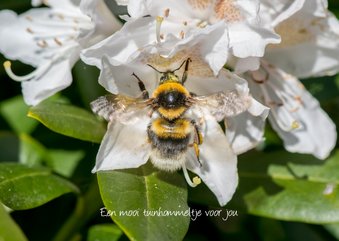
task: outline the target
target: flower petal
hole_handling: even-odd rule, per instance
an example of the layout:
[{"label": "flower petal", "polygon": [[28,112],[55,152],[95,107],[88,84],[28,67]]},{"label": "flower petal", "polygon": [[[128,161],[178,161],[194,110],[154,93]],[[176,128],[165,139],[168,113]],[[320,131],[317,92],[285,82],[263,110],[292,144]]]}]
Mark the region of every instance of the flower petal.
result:
[{"label": "flower petal", "polygon": [[226,131],[226,135],[228,140],[231,144],[232,150],[238,155],[243,153],[257,146],[263,139],[265,123],[267,117],[269,113],[269,108],[261,104],[254,99],[252,99],[252,104],[247,111],[236,116],[225,120]]},{"label": "flower petal", "polygon": [[129,22],[125,23],[121,30],[117,32],[113,35],[91,47],[84,50],[81,55],[81,59],[86,63],[90,65],[94,65],[101,69],[102,58],[105,54],[113,65],[120,65],[124,63],[128,63],[132,57],[136,58],[141,50],[146,46],[152,43],[156,40],[155,22],[154,18],[146,17],[138,20],[132,20]]},{"label": "flower petal", "polygon": [[[287,19],[300,10],[303,6],[306,0],[261,0],[260,3],[260,16],[265,25],[269,25],[274,27],[276,26],[281,22]],[[310,1],[308,2],[312,2],[314,1]]]},{"label": "flower petal", "polygon": [[209,65],[213,72],[215,76],[216,76],[227,60],[228,54],[228,35],[226,25],[224,22],[220,22],[213,25],[198,30],[188,31],[185,34],[185,38],[183,39],[176,38],[174,43],[167,43],[164,41],[163,45],[168,46],[167,48],[169,53],[161,53],[162,56],[167,57],[171,57],[177,54],[178,52],[189,49],[196,49],[199,53],[199,55],[204,62]]},{"label": "flower petal", "polygon": [[[305,128],[302,130],[297,130],[294,132],[287,132],[278,127],[276,119],[269,117],[270,122],[273,128],[278,132],[279,136],[283,139],[285,148],[289,151],[293,152],[311,154],[320,159],[326,159],[335,146],[337,135],[335,125],[328,116],[322,109],[312,109],[304,112],[302,124]],[[320,126],[316,127],[313,126]]]},{"label": "flower petal", "polygon": [[188,160],[186,164],[187,168],[198,175],[216,196],[220,205],[223,206],[232,198],[238,184],[237,163],[237,158],[231,149],[227,140],[221,128],[214,118],[206,113],[205,117],[206,131],[204,138],[203,143],[200,147],[200,159],[202,166],[199,165],[193,152],[189,150]]},{"label": "flower petal", "polygon": [[215,77],[200,76],[195,74],[191,76],[188,76],[188,79],[185,85],[188,90],[196,94],[200,95],[204,95],[211,94],[222,91],[231,91],[235,90],[242,96],[247,96],[249,92],[247,81],[235,74],[223,68],[219,73],[219,75]]},{"label": "flower petal", "polygon": [[85,45],[84,47],[92,45],[102,40],[121,28],[122,26],[121,22],[116,18],[108,8],[104,0],[82,0],[80,4],[80,10],[85,14],[90,17],[93,24],[93,27],[80,32],[82,33],[80,35],[78,38],[81,43],[84,38]]},{"label": "flower petal", "polygon": [[[262,60],[262,66],[261,73],[253,73],[252,77],[254,81],[249,81],[250,85],[251,93],[259,99],[263,99],[263,103],[271,107],[271,111],[269,118],[273,128],[278,132],[279,136],[283,139],[285,148],[289,151],[293,152],[306,153],[312,154],[320,159],[324,159],[328,156],[335,145],[337,136],[335,126],[329,117],[321,108],[319,103],[304,87],[298,79],[267,63]],[[267,77],[259,79],[258,76],[262,75],[264,72]]]},{"label": "flower petal", "polygon": [[49,68],[47,72],[42,75],[32,79],[29,81],[24,81],[22,84],[22,90],[25,102],[29,105],[36,105],[45,99],[51,96],[61,90],[69,86],[72,81],[71,67],[72,69],[73,64],[67,59],[60,62],[54,64]]},{"label": "flower petal", "polygon": [[33,37],[28,31],[26,23],[27,21],[24,16],[34,16],[47,11],[43,10],[39,11],[35,10],[31,10],[22,15],[18,16],[15,12],[7,10],[0,11],[0,50],[8,59],[19,60],[27,64],[32,64],[30,65],[37,66],[41,62],[41,58],[35,53],[40,50],[33,39]]},{"label": "flower petal", "polygon": [[125,6],[128,5],[129,1],[130,0],[116,0],[116,3],[119,5]]},{"label": "flower petal", "polygon": [[[275,34],[273,30],[270,26],[265,26],[259,19],[260,2],[256,0],[236,0],[234,1],[217,1],[216,10],[216,14],[224,17],[228,24],[229,40],[229,46],[233,55],[240,58],[255,57],[262,57],[264,54],[266,46],[273,43],[279,43],[280,39],[279,35]],[[218,9],[218,4],[220,5]]]},{"label": "flower petal", "polygon": [[77,9],[77,5],[76,4],[80,1],[64,0],[53,0],[43,1],[41,0],[41,2],[48,6],[49,6],[56,9],[70,10],[73,11],[75,9]]},{"label": "flower petal", "polygon": [[32,6],[36,7],[42,4],[42,0],[32,0],[31,3]]},{"label": "flower petal", "polygon": [[260,58],[258,57],[249,57],[245,58],[235,58],[234,62],[235,61],[236,62],[234,68],[235,73],[243,73],[247,71],[253,71],[257,70],[260,66]]},{"label": "flower petal", "polygon": [[106,90],[114,94],[123,93],[130,96],[135,97],[139,97],[141,93],[136,77],[131,75],[134,73],[144,82],[146,88],[150,93],[154,90],[158,83],[157,73],[154,70],[147,66],[138,64],[133,62],[127,65],[115,66],[110,63],[110,59],[106,56],[102,57],[101,72],[99,78],[99,83],[104,86]]},{"label": "flower petal", "polygon": [[320,159],[326,159],[335,146],[337,138],[336,126],[326,113],[320,106],[319,103],[311,94],[304,90],[302,96],[302,98],[305,106],[298,111],[298,121],[300,122],[301,128],[287,132],[280,128],[276,120],[273,116],[269,116],[269,120],[272,126],[283,140],[285,148],[289,151],[292,152],[311,154]]},{"label": "flower petal", "polygon": [[96,160],[96,164],[92,171],[93,173],[99,171],[132,168],[136,168],[146,163],[150,155],[151,147],[147,140],[147,126],[150,120],[150,119],[145,117],[138,122],[132,125],[124,125],[118,122],[109,123],[107,132],[104,137],[98,152]]},{"label": "flower petal", "polygon": [[261,27],[254,26],[250,26],[242,23],[238,24],[236,23],[229,26],[229,43],[232,50],[232,54],[237,57],[241,58],[252,57],[260,57],[264,56],[266,45],[274,43],[280,43],[280,36],[276,34],[272,31]]},{"label": "flower petal", "polygon": [[268,47],[265,58],[285,71],[298,77],[303,78],[314,76],[332,75],[339,71],[339,22],[335,16],[325,8],[324,1],[319,0],[315,1],[306,1],[302,9],[289,18],[275,26],[276,32],[280,34],[282,38],[281,44]]}]

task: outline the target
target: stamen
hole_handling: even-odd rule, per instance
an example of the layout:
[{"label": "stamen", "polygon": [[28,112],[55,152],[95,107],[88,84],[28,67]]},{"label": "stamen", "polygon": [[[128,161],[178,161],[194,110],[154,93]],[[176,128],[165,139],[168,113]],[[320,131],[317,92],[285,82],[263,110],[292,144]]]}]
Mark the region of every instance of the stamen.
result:
[{"label": "stamen", "polygon": [[62,20],[64,20],[66,18],[62,15],[64,14],[59,13],[58,15],[57,13],[57,17]]},{"label": "stamen", "polygon": [[268,82],[269,77],[269,73],[267,72],[263,73],[258,70],[254,71],[251,71],[250,73],[252,78],[255,83],[260,84],[264,84],[267,80]]},{"label": "stamen", "polygon": [[293,120],[291,127],[292,129],[296,129],[300,128],[300,123],[299,122],[295,120],[294,122]]},{"label": "stamen", "polygon": [[69,9],[63,9],[62,12],[57,13],[59,12],[54,13],[55,17],[58,14],[62,15],[62,16],[65,20],[70,19],[76,19],[82,22],[86,22],[90,23],[91,21],[90,17],[86,15],[82,14],[78,14],[80,13],[76,11],[73,11],[75,10],[71,8]]},{"label": "stamen", "polygon": [[26,16],[25,18],[29,21],[31,21],[32,23],[33,19],[31,16]]},{"label": "stamen", "polygon": [[34,33],[32,29],[30,28],[26,28],[26,31],[31,34],[33,34]]},{"label": "stamen", "polygon": [[42,73],[43,73],[50,67],[51,63],[48,63],[39,67],[29,74],[28,74],[24,76],[18,76],[15,74],[13,72],[11,68],[11,62],[9,61],[5,61],[3,65],[8,76],[15,81],[21,82],[24,81],[28,81],[35,77],[36,76],[41,74]]},{"label": "stamen", "polygon": [[[291,113],[296,112],[302,107],[303,103],[301,96],[297,95],[296,96],[292,96],[286,92],[276,92],[276,94],[283,102],[287,104],[287,107]],[[266,83],[273,89],[275,89],[276,88],[274,84],[271,82]],[[287,89],[291,92],[293,92],[293,89],[289,88]]]},{"label": "stamen", "polygon": [[157,16],[156,19],[156,32],[157,42],[160,43],[161,41],[161,36],[160,38],[161,33],[160,35],[161,25],[162,23],[164,18],[159,16]]},{"label": "stamen", "polygon": [[88,29],[93,27],[93,23],[92,23],[88,21],[82,21],[77,23],[73,21],[75,20],[73,19],[71,19],[67,21],[58,21],[51,19],[50,20],[46,19],[37,19],[33,22],[37,25],[40,25],[48,27],[56,27],[67,28],[65,27],[71,28],[79,26],[82,28]]},{"label": "stamen", "polygon": [[77,34],[74,30],[72,31],[57,32],[51,33],[37,33],[35,32],[34,36],[34,40],[38,41],[39,40],[47,40],[56,38],[61,39],[65,38],[69,36],[75,36]]},{"label": "stamen", "polygon": [[184,39],[185,35],[184,31],[182,30],[179,35],[181,39]]},{"label": "stamen", "polygon": [[37,45],[42,48],[46,48],[48,45],[46,41],[44,40],[40,41],[39,42],[38,40]]},{"label": "stamen", "polygon": [[200,28],[204,28],[209,24],[205,21],[201,21],[195,25]]},{"label": "stamen", "polygon": [[[288,132],[300,128],[300,124],[298,121],[294,120],[291,122],[290,126],[287,124],[282,122],[281,120],[278,116],[276,108],[273,107],[275,106],[270,106],[271,108],[270,112],[273,116],[279,126],[283,131]],[[265,102],[269,105],[269,103],[273,103],[276,104],[276,102],[270,98],[270,96],[266,89],[265,85],[259,85],[262,91],[264,98]],[[279,106],[278,104],[277,106]]]},{"label": "stamen", "polygon": [[192,179],[194,184],[197,185],[201,184],[201,179],[197,176],[196,176]]},{"label": "stamen", "polygon": [[11,62],[9,61],[5,61],[3,65],[8,76],[12,79],[19,82],[31,79],[35,75],[34,70],[32,73],[25,76],[18,76],[14,74],[11,68]]},{"label": "stamen", "polygon": [[167,17],[169,16],[170,9],[168,7],[164,12],[164,17],[168,18]]},{"label": "stamen", "polygon": [[62,46],[62,42],[57,38],[54,38],[55,43],[60,46]]},{"label": "stamen", "polygon": [[[301,123],[297,121],[291,113],[297,112],[302,104],[302,98],[298,95],[292,96],[288,93],[283,91],[279,91],[279,86],[273,81],[269,81],[270,74],[279,74],[274,70],[274,66],[269,66],[265,61],[261,61],[263,69],[265,72],[266,76],[263,76],[264,72],[256,71],[251,72],[252,79],[255,83],[260,84],[259,87],[262,91],[263,97],[266,104],[271,108],[270,112],[281,129],[286,132],[289,132],[302,127]],[[285,112],[280,114],[285,116],[285,119],[279,118],[278,110]],[[289,92],[294,93],[293,89],[288,89]],[[271,97],[270,93],[272,93],[276,96]],[[273,91],[268,91],[269,88]],[[271,71],[267,69],[270,67]]]},{"label": "stamen", "polygon": [[194,187],[195,187],[201,183],[201,179],[197,176],[196,175],[193,179],[193,183],[191,180],[187,171],[185,164],[184,163],[182,167],[186,182],[187,182],[189,186]]}]

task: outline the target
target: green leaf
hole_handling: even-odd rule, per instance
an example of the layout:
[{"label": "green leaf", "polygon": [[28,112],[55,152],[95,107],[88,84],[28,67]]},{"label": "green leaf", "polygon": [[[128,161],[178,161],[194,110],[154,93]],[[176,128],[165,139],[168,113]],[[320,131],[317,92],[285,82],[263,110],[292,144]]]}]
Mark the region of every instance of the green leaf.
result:
[{"label": "green leaf", "polygon": [[116,225],[110,224],[100,224],[98,225],[92,226],[89,230],[87,241],[115,241],[119,240],[123,233]]},{"label": "green leaf", "polygon": [[330,232],[338,241],[339,239],[339,223],[328,223],[330,224],[325,224],[324,226],[326,230]]},{"label": "green leaf", "polygon": [[47,101],[40,104],[34,107],[29,110],[28,116],[38,120],[47,127],[56,132],[64,135],[76,138],[82,140],[100,143],[102,138],[106,131],[106,129],[103,124],[94,115],[87,111],[83,109],[73,106],[61,103]]},{"label": "green leaf", "polygon": [[[278,151],[270,153],[265,153],[252,151],[240,156],[238,164],[239,184],[234,196],[226,208],[265,217],[289,221],[296,221],[320,224],[334,222],[339,222],[339,172],[339,151],[335,152],[328,160],[324,161],[319,160],[309,155],[294,154],[283,151]],[[200,185],[196,188],[190,190],[189,197],[191,201],[205,205],[214,206],[218,205],[212,193],[207,189],[205,185]]]},{"label": "green leaf", "polygon": [[153,169],[150,164],[136,169],[130,169],[123,171],[112,171],[98,172],[98,180],[101,196],[107,210],[101,210],[103,215],[110,213],[113,220],[125,233],[131,240],[140,240],[144,241],[161,240],[182,240],[188,229],[190,217],[189,216],[189,210],[187,204],[187,194],[186,185],[181,176],[176,173],[169,173],[159,172]]},{"label": "green leaf", "polygon": [[84,151],[79,150],[71,151],[61,150],[47,149],[40,143],[29,135],[23,134],[19,136],[21,141],[20,150],[20,163],[30,166],[40,166],[44,163],[49,167],[56,173],[66,177],[71,177],[80,160],[84,157],[85,154]]},{"label": "green leaf", "polygon": [[2,163],[0,166],[0,201],[10,208],[16,210],[30,209],[46,203],[53,199],[70,192],[79,192],[77,188],[71,183],[55,175],[51,174],[50,170],[41,168],[30,168],[23,165],[11,163]]},{"label": "green leaf", "polygon": [[0,107],[0,111],[3,116],[14,131],[19,134],[22,133],[31,133],[35,128],[38,124],[38,122],[32,119],[27,117],[27,113],[29,108],[24,102],[22,96],[17,96],[12,98],[5,101],[1,102]]},{"label": "green leaf", "polygon": [[[310,223],[318,223],[339,222],[339,175],[337,171],[339,167],[339,151],[324,163],[308,155],[289,154],[285,152],[276,152],[271,154],[260,155],[261,159],[255,159],[249,160],[252,166],[257,166],[255,171],[252,167],[252,172],[246,171],[239,174],[242,178],[240,184],[249,183],[252,190],[243,191],[245,203],[248,209],[249,213],[266,217],[292,221],[300,221]],[[268,173],[263,173],[266,169]]]},{"label": "green leaf", "polygon": [[26,241],[28,240],[23,233],[19,227],[12,219],[8,213],[6,211],[3,205],[0,202],[0,241]]},{"label": "green leaf", "polygon": [[[19,0],[15,1],[0,1],[0,9],[10,9],[16,11],[20,10],[21,11],[27,11],[27,9],[31,7],[30,1],[26,0]],[[15,70],[17,70],[16,68]]]},{"label": "green leaf", "polygon": [[56,150],[49,150],[48,155],[49,155],[49,159],[47,161],[48,166],[52,168],[54,172],[66,177],[71,177],[80,160],[84,158],[85,154],[85,152],[80,150],[76,151]]},{"label": "green leaf", "polygon": [[20,143],[19,162],[21,163],[30,166],[36,166],[42,163],[42,162],[45,158],[47,151],[45,147],[33,138],[28,135],[24,134],[20,134]]},{"label": "green leaf", "polygon": [[13,133],[5,131],[0,131],[0,161],[3,162],[17,162],[19,155],[18,157],[19,149],[19,141],[17,136]]}]

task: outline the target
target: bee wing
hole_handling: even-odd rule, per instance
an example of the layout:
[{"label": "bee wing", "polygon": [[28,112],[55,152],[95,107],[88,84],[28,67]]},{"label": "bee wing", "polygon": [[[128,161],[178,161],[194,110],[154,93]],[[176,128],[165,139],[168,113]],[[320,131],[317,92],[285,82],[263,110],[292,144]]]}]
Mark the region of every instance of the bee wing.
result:
[{"label": "bee wing", "polygon": [[215,117],[217,121],[221,121],[226,117],[231,117],[239,114],[247,110],[251,103],[251,99],[249,95],[241,95],[236,91],[231,91],[229,92],[220,92],[206,96],[193,96],[193,103],[198,106],[202,108],[207,108],[211,114]]},{"label": "bee wing", "polygon": [[94,113],[102,117],[106,120],[110,122],[111,121],[118,121],[124,124],[130,124],[138,120],[140,116],[147,115],[148,110],[148,106],[151,101],[140,98],[132,98],[127,96],[119,95],[105,95],[107,96],[102,96],[90,103],[91,108]]}]

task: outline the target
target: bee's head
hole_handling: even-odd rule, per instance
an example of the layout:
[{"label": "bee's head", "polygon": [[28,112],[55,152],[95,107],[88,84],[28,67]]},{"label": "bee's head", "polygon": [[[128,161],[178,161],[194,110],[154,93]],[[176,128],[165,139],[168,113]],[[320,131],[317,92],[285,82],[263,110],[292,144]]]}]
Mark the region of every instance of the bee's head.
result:
[{"label": "bee's head", "polygon": [[[189,91],[183,86],[184,79],[179,79],[175,72],[181,68],[188,61],[191,59],[186,59],[177,69],[164,72],[160,72],[152,66],[148,65],[161,74],[159,86],[155,89],[152,95],[154,99],[154,103],[158,106],[157,111],[162,117],[168,120],[173,120],[183,115],[187,109],[187,99],[190,95]],[[184,71],[183,77],[185,77],[185,73]],[[185,67],[185,72],[187,69]]]},{"label": "bee's head", "polygon": [[160,78],[160,84],[162,84],[166,82],[176,82],[181,83],[181,82],[178,77],[173,71],[169,72],[162,73],[162,76]]},{"label": "bee's head", "polygon": [[159,73],[161,73],[162,74],[160,78],[160,84],[162,84],[168,82],[172,82],[179,83],[183,84],[181,79],[180,81],[179,77],[174,73],[178,70],[182,68],[181,67],[188,61],[192,61],[190,59],[186,59],[188,60],[183,61],[181,65],[177,68],[173,70],[169,70],[164,72],[160,71],[151,65],[149,63],[148,66],[149,66]]}]

